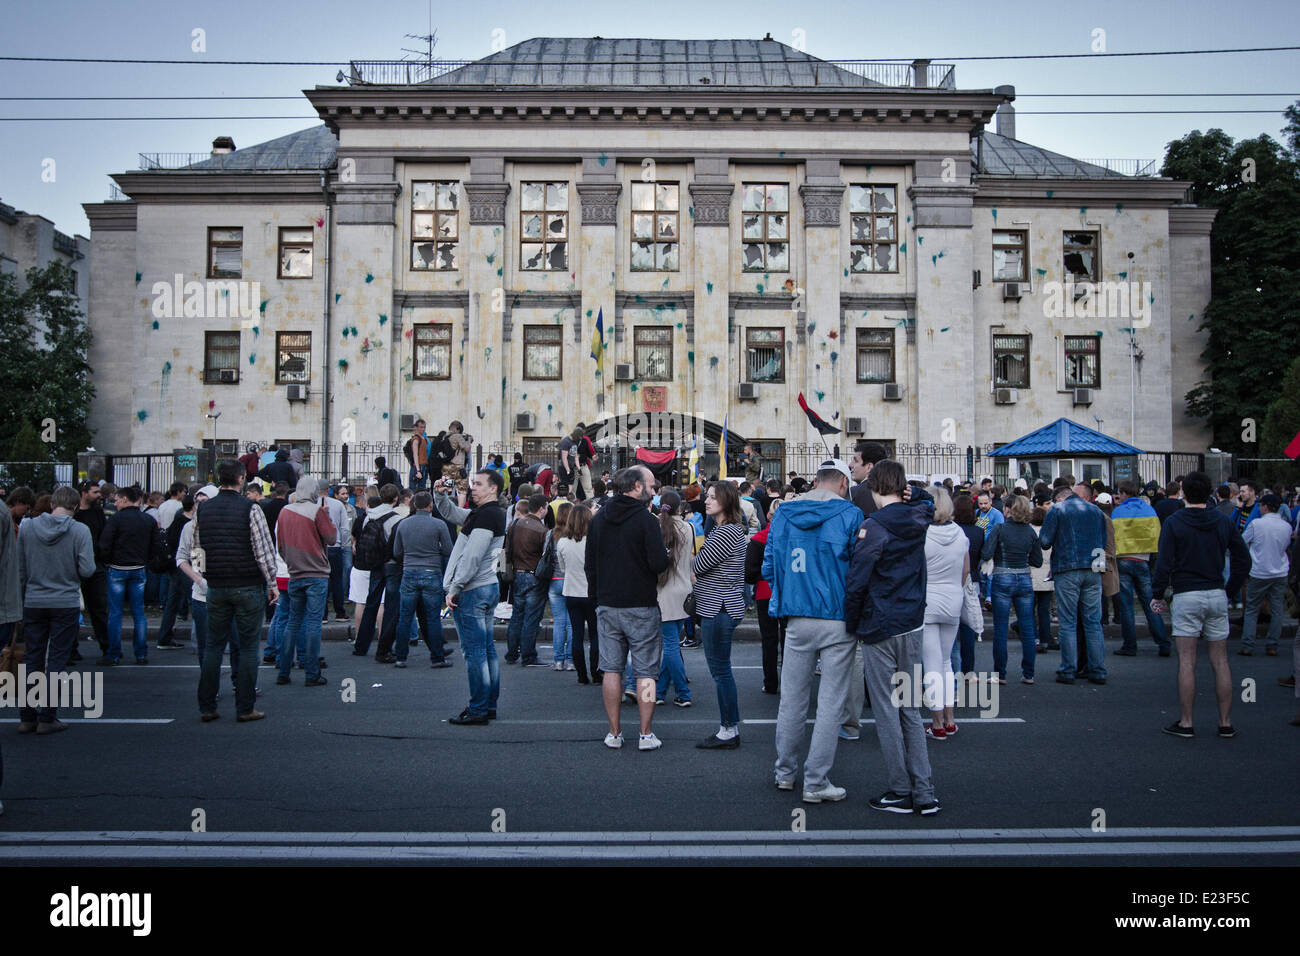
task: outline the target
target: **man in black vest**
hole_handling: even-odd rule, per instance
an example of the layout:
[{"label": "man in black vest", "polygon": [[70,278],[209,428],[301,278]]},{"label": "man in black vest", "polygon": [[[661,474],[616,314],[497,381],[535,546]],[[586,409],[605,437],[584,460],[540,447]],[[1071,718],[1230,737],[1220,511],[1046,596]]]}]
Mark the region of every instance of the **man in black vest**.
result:
[{"label": "man in black vest", "polygon": [[[262,509],[241,494],[247,471],[236,458],[219,461],[217,472],[220,490],[217,496],[197,506],[193,547],[203,550],[204,562],[201,572],[208,585],[209,634],[226,634],[233,618],[238,632],[239,664],[235,677],[237,721],[244,722],[258,720],[266,715],[254,709],[260,636],[267,602],[274,603],[278,597],[275,579],[274,547]],[[215,706],[225,642],[210,640],[205,648],[198,691],[199,716],[205,723],[220,717]]]}]

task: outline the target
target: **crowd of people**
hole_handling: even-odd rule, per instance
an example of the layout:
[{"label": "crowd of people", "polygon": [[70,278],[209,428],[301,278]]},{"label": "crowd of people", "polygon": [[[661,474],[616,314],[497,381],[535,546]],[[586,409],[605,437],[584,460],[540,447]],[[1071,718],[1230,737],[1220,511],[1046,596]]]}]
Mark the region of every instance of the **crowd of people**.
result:
[{"label": "crowd of people", "polygon": [[[131,610],[134,662],[149,663],[144,594],[154,578],[163,614],[157,648],[185,647],[175,625],[188,617],[201,666],[196,703],[203,723],[219,719],[220,673],[228,648],[237,722],[259,721],[257,663],[275,664],[277,685],[291,684],[296,663],[308,688],[327,685],[320,638],[332,604],[337,622],[348,622],[353,655],[405,669],[412,644],[426,644],[433,669],[454,667],[442,623],[451,618],[468,679],[468,703],[449,723],[484,726],[496,718],[502,683],[493,623],[507,617],[504,664],[574,673],[578,685],[599,686],[608,723],[604,746],[623,748],[623,707],[636,705],[637,749],[656,750],[655,707],[696,705],[682,652],[700,647],[717,697],[718,727],[695,746],[711,751],[741,746],[740,696],[731,662],[734,631],[754,606],[762,645],[763,693],[779,695],[774,786],[793,791],[802,764],[802,798],[812,804],[846,797],[829,779],[838,740],[858,739],[864,705],[873,707],[888,789],[870,803],[882,811],[931,815],[940,811],[926,746],[958,734],[955,712],[961,682],[1007,683],[1012,610],[1020,646],[1020,681],[1033,686],[1040,653],[1059,652],[1056,682],[1104,685],[1109,677],[1101,627],[1113,617],[1123,633],[1117,656],[1137,655],[1137,606],[1160,657],[1177,650],[1180,717],[1164,732],[1192,738],[1196,654],[1203,639],[1216,677],[1219,737],[1232,737],[1228,608],[1245,604],[1239,655],[1255,654],[1261,612],[1269,614],[1263,653],[1278,654],[1300,513],[1293,499],[1248,480],[1214,489],[1205,473],[1191,473],[1165,486],[1075,481],[960,484],[912,480],[880,443],[860,442],[849,462],[827,457],[812,478],[768,479],[750,445],[739,458],[743,477],[664,487],[644,463],[592,478],[595,450],[580,425],[560,444],[558,463],[493,460],[471,472],[468,437],[459,421],[432,437],[421,420],[405,446],[406,481],[381,457],[368,483],[321,482],[287,451],[219,461],[214,485],[173,484],[165,494],[89,481],[36,498],[28,488],[12,489],[0,505],[0,648],[20,623],[28,667],[56,673],[75,663],[82,608],[106,668],[122,663],[123,611]],[[19,732],[45,735],[65,729],[53,706],[22,711]],[[925,675],[916,706],[881,706],[913,671]],[[975,640],[991,610],[993,672],[975,672]],[[552,617],[549,661],[538,650],[544,608]],[[810,738],[805,724],[815,691],[816,715]]]}]

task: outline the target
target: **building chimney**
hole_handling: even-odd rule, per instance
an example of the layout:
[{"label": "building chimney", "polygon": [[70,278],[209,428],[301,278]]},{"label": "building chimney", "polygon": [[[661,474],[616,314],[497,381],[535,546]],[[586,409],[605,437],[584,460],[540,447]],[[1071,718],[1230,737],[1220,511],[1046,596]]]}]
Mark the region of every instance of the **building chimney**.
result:
[{"label": "building chimney", "polygon": [[228,136],[220,136],[213,140],[212,145],[211,155],[215,156],[227,154],[232,152],[236,149],[233,139]]},{"label": "building chimney", "polygon": [[[1016,139],[1015,118],[1014,109],[1010,103],[1003,103],[997,110],[995,114],[996,120],[996,134],[1012,139]],[[1010,85],[1004,85],[995,88],[994,92],[1011,98],[1015,97],[1015,87]]]},{"label": "building chimney", "polygon": [[912,85],[916,88],[928,88],[928,69],[931,61],[927,59],[914,59],[912,63],[913,81]]}]

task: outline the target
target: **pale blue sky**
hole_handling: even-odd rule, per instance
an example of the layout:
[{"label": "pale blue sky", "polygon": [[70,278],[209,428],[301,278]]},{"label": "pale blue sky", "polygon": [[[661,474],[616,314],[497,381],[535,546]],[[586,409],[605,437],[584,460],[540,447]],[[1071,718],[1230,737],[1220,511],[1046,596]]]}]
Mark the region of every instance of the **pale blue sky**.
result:
[{"label": "pale blue sky", "polygon": [[[792,42],[792,30],[804,30],[807,52],[826,59],[879,59],[1091,52],[1094,28],[1104,29],[1108,52],[1300,45],[1300,5],[1290,1],[1235,4],[1157,0],[1046,5],[1042,2],[874,4],[830,0],[801,9],[790,3],[662,0],[646,5],[569,0],[563,4],[433,4],[432,21],[440,39],[434,56],[465,60],[490,54],[494,30],[503,30],[508,45],[536,36],[763,37]],[[0,96],[276,95],[295,99],[251,101],[0,102],[2,117],[71,116],[295,116],[286,120],[208,119],[189,121],[0,122],[0,201],[51,218],[65,233],[89,232],[80,203],[107,199],[108,174],[137,168],[139,152],[205,152],[216,135],[232,135],[240,148],[312,125],[315,117],[300,90],[333,81],[337,66],[301,67],[0,63]],[[1300,97],[1300,51],[1202,56],[958,62],[957,83],[961,88],[1017,87],[1017,138],[1078,158],[1159,158],[1167,142],[1192,129],[1219,126],[1236,138],[1268,133],[1278,138],[1283,107]],[[405,33],[427,32],[428,0],[322,0],[299,6],[237,0],[215,5],[144,0],[105,3],[100,0],[7,0],[0,30],[0,55],[172,59],[306,60],[399,59]],[[1216,109],[1272,109],[1270,114],[1230,115],[1033,116],[1037,110]],[[1205,98],[1040,98],[1029,94],[1068,93],[1270,93],[1276,96]],[[191,53],[191,30],[205,29],[207,54]],[[55,182],[41,181],[44,159],[55,159]]]}]

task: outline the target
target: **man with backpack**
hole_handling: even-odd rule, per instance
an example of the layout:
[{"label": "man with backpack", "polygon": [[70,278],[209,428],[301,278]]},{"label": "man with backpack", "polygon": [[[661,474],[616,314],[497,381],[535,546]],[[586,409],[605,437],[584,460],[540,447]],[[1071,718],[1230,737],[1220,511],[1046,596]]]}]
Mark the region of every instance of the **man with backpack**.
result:
[{"label": "man with backpack", "polygon": [[[385,485],[392,484],[400,489],[400,478],[396,470],[388,466],[384,456],[379,456],[374,459],[376,470],[374,483],[382,489]],[[291,483],[296,485],[296,479]]]},{"label": "man with backpack", "polygon": [[426,434],[426,421],[418,418],[414,425],[414,433],[402,449],[409,466],[409,485],[412,490],[424,490],[427,486],[432,442]]},{"label": "man with backpack", "polygon": [[396,658],[386,650],[392,647],[400,614],[400,570],[393,557],[392,538],[399,518],[395,506],[401,491],[394,482],[380,487],[380,505],[368,511],[357,541],[354,567],[369,572],[369,587],[365,607],[357,633],[353,656],[367,656],[373,637],[381,603],[384,609],[383,624],[375,659],[378,663],[394,663]]}]

